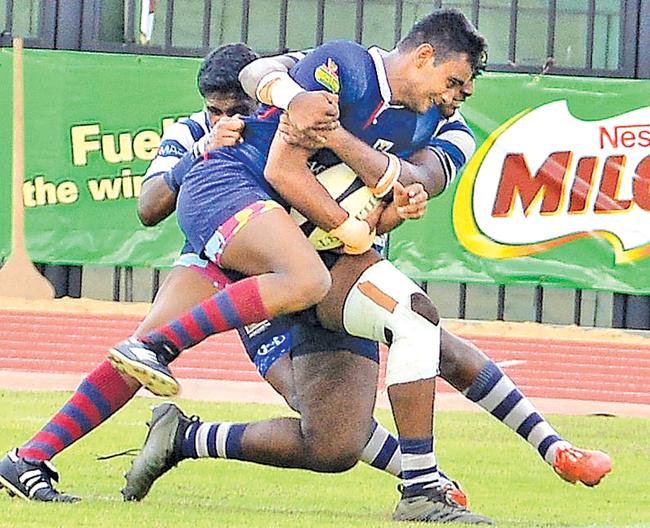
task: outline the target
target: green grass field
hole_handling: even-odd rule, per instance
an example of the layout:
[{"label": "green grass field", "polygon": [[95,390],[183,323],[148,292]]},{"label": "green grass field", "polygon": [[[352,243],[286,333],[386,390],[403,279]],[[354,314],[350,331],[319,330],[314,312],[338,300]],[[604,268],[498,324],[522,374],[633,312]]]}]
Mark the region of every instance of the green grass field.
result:
[{"label": "green grass field", "polygon": [[[32,527],[248,527],[368,527],[396,526],[389,518],[398,497],[395,479],[363,465],[341,475],[322,475],[296,470],[282,470],[233,461],[204,460],[185,462],[161,479],[143,503],[122,503],[119,491],[131,459],[124,457],[98,462],[96,456],[141,446],[152,400],[137,399],[111,421],[54,460],[62,476],[61,489],[83,496],[85,501],[74,505],[29,503],[0,494],[0,526]],[[650,527],[650,420],[600,417],[553,417],[552,422],[564,435],[580,445],[597,447],[609,452],[615,460],[614,472],[594,490],[562,482],[529,446],[488,415],[446,411],[437,417],[437,452],[442,469],[462,482],[469,495],[472,509],[495,518],[500,527],[605,527],[609,526]],[[0,392],[0,448],[3,452],[27,439],[67,399],[67,393]],[[183,409],[209,420],[248,421],[286,414],[284,408],[264,405],[221,404],[181,401]],[[383,423],[390,423],[388,412],[380,412],[378,416]]]}]

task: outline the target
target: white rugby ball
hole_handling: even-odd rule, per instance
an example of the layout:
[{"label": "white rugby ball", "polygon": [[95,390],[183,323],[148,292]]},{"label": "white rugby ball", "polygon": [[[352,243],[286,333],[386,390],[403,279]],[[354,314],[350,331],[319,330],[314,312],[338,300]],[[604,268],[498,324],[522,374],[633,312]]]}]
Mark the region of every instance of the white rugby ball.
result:
[{"label": "white rugby ball", "polygon": [[[369,189],[350,167],[342,162],[325,170],[316,176],[318,180],[335,200],[344,209],[352,216],[360,219],[364,218],[380,203],[380,199],[376,198]],[[309,221],[297,210],[291,208],[290,215],[303,231],[314,247],[319,251],[334,249],[342,245],[340,240]]]}]

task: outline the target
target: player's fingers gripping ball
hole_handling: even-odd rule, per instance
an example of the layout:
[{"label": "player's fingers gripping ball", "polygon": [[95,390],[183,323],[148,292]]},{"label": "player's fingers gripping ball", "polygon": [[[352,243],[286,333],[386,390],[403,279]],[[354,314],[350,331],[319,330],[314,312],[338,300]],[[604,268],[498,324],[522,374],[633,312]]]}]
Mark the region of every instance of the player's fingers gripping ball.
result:
[{"label": "player's fingers gripping ball", "polygon": [[329,232],[317,227],[296,210],[291,208],[290,214],[317,250],[330,250],[343,247],[345,252],[363,253],[372,246],[374,239],[374,231],[365,219],[378,208],[382,206],[381,202],[347,165],[342,163],[329,168],[317,175],[318,180],[343,209],[348,212],[349,218],[340,226]]}]

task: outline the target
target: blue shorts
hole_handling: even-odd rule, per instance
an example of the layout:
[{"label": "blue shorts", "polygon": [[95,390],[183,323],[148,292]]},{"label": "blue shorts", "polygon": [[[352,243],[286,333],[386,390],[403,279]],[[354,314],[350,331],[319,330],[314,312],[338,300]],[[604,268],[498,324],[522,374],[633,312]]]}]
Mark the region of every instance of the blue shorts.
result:
[{"label": "blue shorts", "polygon": [[291,329],[292,335],[292,358],[318,352],[331,352],[345,350],[379,363],[379,346],[377,342],[358,337],[352,336],[344,332],[332,331],[323,328],[316,316],[316,309],[313,307],[292,316],[296,321]]},{"label": "blue shorts", "polygon": [[177,217],[179,225],[194,252],[218,264],[223,250],[229,239],[254,217],[274,208],[282,208],[275,197],[258,181],[250,168],[240,161],[224,157],[205,159],[196,163],[185,178],[177,199]]},{"label": "blue shorts", "polygon": [[317,320],[314,308],[302,312],[282,317],[247,327],[238,331],[247,353],[261,376],[266,377],[267,372],[276,361],[285,354],[290,353],[292,357],[296,357],[319,352],[331,352],[345,350],[379,363],[379,351],[377,343],[366,339],[355,337],[345,333],[331,331],[323,328]]},{"label": "blue shorts", "polygon": [[237,329],[245,349],[249,357],[262,377],[266,377],[267,372],[276,361],[284,355],[292,351],[294,324],[290,317],[281,317],[270,321],[265,321],[253,325],[249,325],[242,329]]}]

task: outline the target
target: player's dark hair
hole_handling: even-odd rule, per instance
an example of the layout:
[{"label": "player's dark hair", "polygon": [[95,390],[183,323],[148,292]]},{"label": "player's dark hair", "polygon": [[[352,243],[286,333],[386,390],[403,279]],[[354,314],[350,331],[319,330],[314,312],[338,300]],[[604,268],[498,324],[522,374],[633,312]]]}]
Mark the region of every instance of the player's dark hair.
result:
[{"label": "player's dark hair", "polygon": [[487,60],[487,42],[460,10],[449,8],[444,8],[433,12],[416,23],[405,37],[399,43],[397,48],[401,51],[409,51],[424,43],[429,43],[435,48],[437,61],[447,61],[453,54],[463,53],[467,54],[475,74],[480,73],[485,67]]},{"label": "player's dark hair", "polygon": [[259,57],[256,53],[243,43],[224,45],[210,52],[203,61],[197,75],[197,84],[199,92],[203,97],[216,92],[233,95],[235,97],[247,97],[239,83],[238,76],[242,68]]}]

